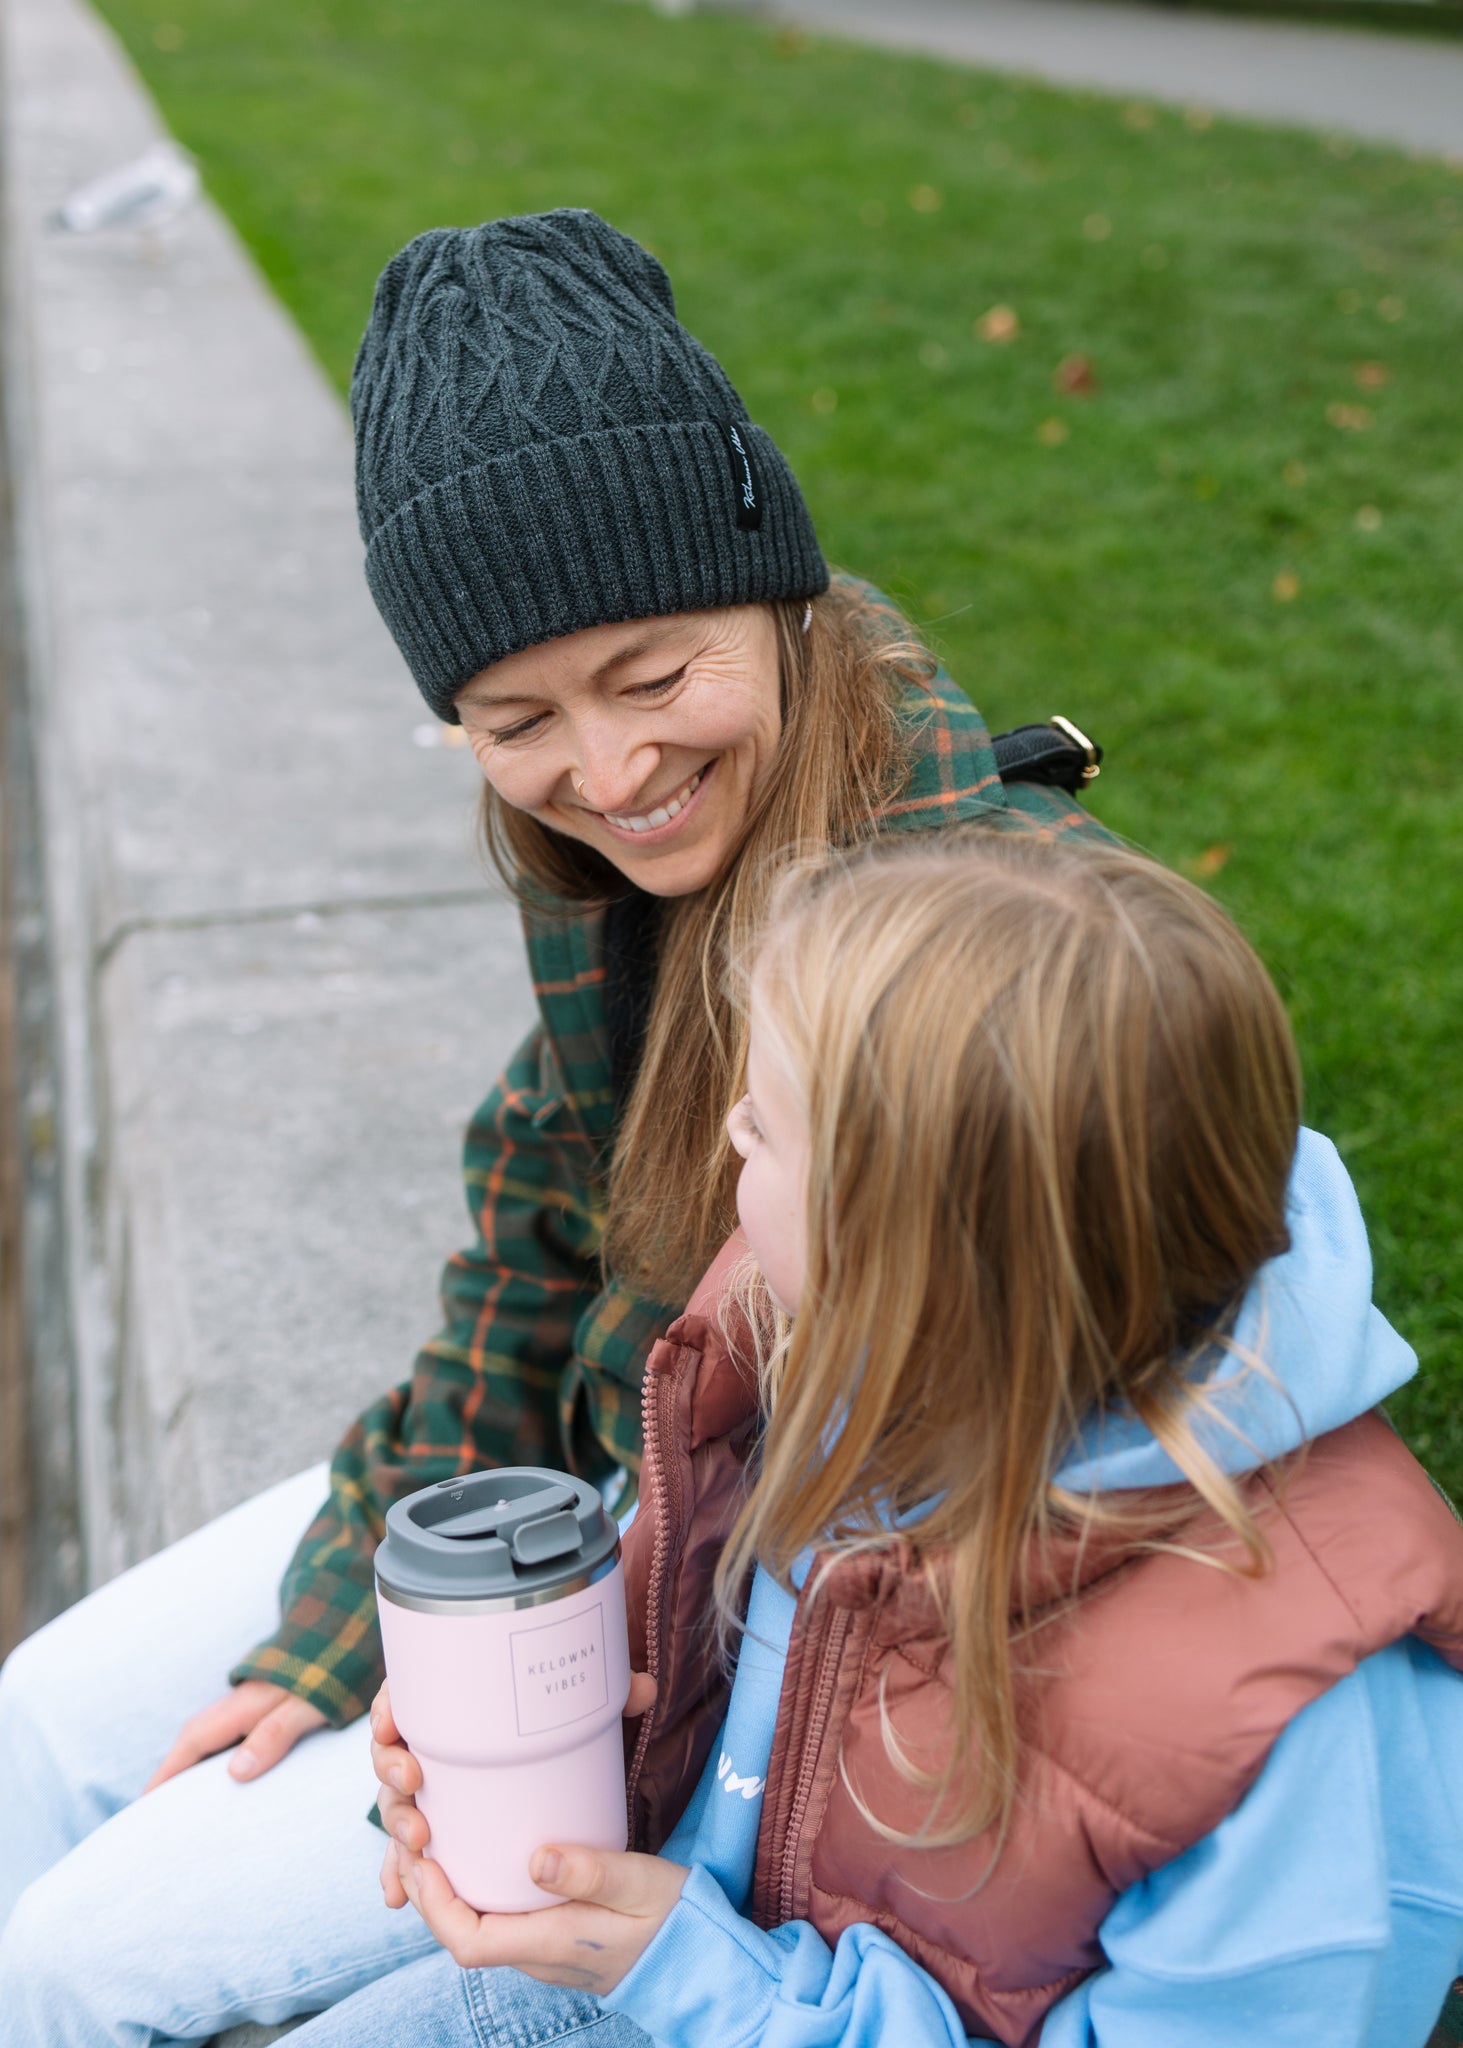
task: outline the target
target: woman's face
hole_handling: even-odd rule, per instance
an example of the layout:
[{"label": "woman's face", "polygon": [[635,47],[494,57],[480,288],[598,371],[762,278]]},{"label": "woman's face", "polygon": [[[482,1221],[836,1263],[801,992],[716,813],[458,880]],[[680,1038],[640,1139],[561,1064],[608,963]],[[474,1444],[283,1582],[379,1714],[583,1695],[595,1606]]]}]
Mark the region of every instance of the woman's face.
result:
[{"label": "woman's face", "polygon": [[511,655],[482,671],[456,694],[455,708],[484,775],[504,801],[602,854],[636,886],[662,898],[689,894],[711,883],[731,855],[775,755],[781,730],[778,639],[774,612],[764,604],[592,627]]},{"label": "woman's face", "polygon": [[754,984],[751,1006],[746,1095],[733,1108],[727,1120],[728,1136],[743,1162],[737,1185],[737,1210],[744,1234],[776,1303],[791,1316],[798,1308],[806,1273],[807,1213],[810,1138],[807,1117],[761,995]]}]

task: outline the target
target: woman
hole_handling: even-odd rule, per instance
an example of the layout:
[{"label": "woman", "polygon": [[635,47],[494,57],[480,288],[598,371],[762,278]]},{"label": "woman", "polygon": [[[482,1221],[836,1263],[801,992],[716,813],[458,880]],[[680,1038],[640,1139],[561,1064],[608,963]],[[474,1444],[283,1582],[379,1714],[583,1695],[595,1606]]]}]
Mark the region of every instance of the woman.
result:
[{"label": "woman", "polygon": [[362,1716],[381,1676],[370,1563],[389,1501],[470,1466],[561,1463],[608,1483],[637,1467],[642,1362],[731,1228],[736,1162],[722,1126],[743,1085],[744,1032],[720,993],[720,957],[755,926],[776,852],[1027,813],[1057,831],[1096,829],[1062,795],[1031,783],[1005,791],[980,717],[865,586],[830,579],[794,477],[714,361],[676,321],[670,283],[654,258],[588,212],[563,212],[420,236],[383,273],[353,379],[360,515],[371,591],[433,711],[464,728],[484,771],[488,843],[521,896],[541,1018],[469,1128],[464,1166],[477,1240],[445,1273],[446,1328],[419,1355],[412,1377],[359,1418],[331,1463],[328,1499],[290,1554],[322,1475],[306,1473],[128,1574],[21,1646],[0,1680],[0,1735],[22,1808],[0,1894],[0,2005],[24,2039],[78,2043],[202,2039],[239,2016],[273,2020],[326,2005],[433,1946],[423,1928],[381,1904]]}]

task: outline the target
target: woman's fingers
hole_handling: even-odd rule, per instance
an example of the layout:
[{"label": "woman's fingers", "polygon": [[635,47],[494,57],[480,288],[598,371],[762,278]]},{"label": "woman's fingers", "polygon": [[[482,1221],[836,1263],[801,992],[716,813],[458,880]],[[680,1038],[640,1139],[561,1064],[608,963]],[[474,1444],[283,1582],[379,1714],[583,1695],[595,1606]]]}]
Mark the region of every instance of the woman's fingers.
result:
[{"label": "woman's fingers", "polygon": [[229,1746],[251,1727],[253,1719],[235,1692],[185,1721],[177,1739],[143,1789],[146,1793],[203,1758]]},{"label": "woman's fingers", "polygon": [[239,1782],[259,1776],[273,1767],[305,1736],[326,1726],[326,1718],[322,1711],[305,1700],[286,1694],[279,1703],[257,1721],[230,1761],[228,1767],[229,1775]]},{"label": "woman's fingers", "polygon": [[[194,1764],[250,1736],[268,1716],[286,1707],[298,1710],[289,1720],[294,1729],[286,1742],[269,1756],[272,1763],[304,1733],[324,1724],[323,1714],[281,1688],[265,1681],[249,1680],[233,1688],[231,1692],[187,1720],[177,1739],[145,1787],[147,1792]],[[252,1771],[231,1769],[236,1776],[256,1775],[269,1765],[260,1763]]]}]

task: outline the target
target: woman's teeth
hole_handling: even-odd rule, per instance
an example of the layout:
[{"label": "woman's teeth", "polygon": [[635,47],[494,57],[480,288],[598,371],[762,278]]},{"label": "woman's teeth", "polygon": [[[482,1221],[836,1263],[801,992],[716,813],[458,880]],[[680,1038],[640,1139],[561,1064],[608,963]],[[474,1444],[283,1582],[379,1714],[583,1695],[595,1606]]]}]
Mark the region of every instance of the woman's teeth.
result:
[{"label": "woman's teeth", "polygon": [[605,814],[608,822],[619,829],[640,832],[659,828],[669,823],[682,809],[699,786],[703,775],[699,771],[690,781],[663,805],[644,815],[616,816]]}]

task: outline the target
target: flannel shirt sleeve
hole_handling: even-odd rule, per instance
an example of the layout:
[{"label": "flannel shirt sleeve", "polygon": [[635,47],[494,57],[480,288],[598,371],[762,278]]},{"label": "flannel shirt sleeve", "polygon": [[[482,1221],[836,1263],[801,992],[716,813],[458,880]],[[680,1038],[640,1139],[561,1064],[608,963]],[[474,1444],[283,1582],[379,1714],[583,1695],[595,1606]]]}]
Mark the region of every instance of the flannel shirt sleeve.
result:
[{"label": "flannel shirt sleeve", "polygon": [[383,1673],[371,1564],[389,1505],[406,1494],[467,1469],[502,1464],[565,1465],[572,1448],[561,1436],[561,1380],[601,1288],[597,1255],[602,1231],[591,1144],[571,1112],[553,1050],[540,1025],[530,1034],[468,1127],[464,1159],[468,1202],[478,1231],[475,1244],[449,1261],[442,1282],[445,1327],[418,1353],[411,1378],[372,1405],[353,1425],[332,1459],[329,1496],[296,1550],[282,1584],[282,1625],[233,1669],[230,1682],[263,1678],[313,1702],[336,1727],[365,1712]]},{"label": "flannel shirt sleeve", "polygon": [[[1005,807],[1012,823],[1023,821],[1037,826],[1052,837],[1070,837],[1093,843],[1115,844],[1114,834],[1068,793],[1062,789],[1034,783],[1013,782],[1004,786]],[[999,824],[999,813],[991,821]]]}]

